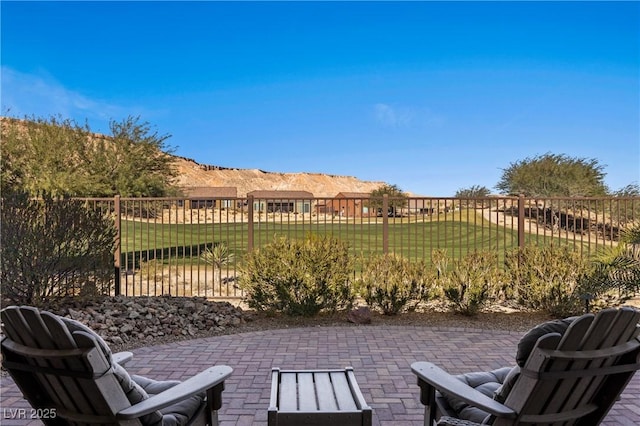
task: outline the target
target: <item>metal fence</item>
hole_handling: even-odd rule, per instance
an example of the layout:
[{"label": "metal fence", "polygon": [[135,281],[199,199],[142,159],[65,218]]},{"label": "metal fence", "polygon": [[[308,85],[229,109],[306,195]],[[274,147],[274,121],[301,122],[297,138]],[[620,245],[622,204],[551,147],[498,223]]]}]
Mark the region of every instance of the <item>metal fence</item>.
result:
[{"label": "metal fence", "polygon": [[262,246],[280,236],[303,238],[309,235],[331,235],[346,242],[358,260],[354,275],[358,274],[364,257],[381,253],[395,253],[408,258],[429,261],[434,250],[446,250],[449,256],[460,257],[471,251],[492,250],[497,252],[501,261],[509,250],[531,244],[569,244],[586,257],[617,245],[624,228],[640,220],[640,197],[620,198],[557,198],[535,199],[525,197],[449,198],[385,198],[365,198],[258,199],[252,198],[132,198],[84,199],[89,205],[114,215],[118,233],[114,262],[115,266],[114,293],[132,296],[145,295],[202,296],[213,298],[238,298],[243,296],[237,284],[239,267],[246,253]]}]

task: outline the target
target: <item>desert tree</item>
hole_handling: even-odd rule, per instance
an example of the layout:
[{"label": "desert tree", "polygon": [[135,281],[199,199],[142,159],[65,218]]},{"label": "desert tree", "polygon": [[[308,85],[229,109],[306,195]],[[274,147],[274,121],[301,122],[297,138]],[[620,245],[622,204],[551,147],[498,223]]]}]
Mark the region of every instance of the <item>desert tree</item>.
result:
[{"label": "desert tree", "polygon": [[160,135],[138,117],[129,117],[121,121],[111,120],[110,125],[111,136],[93,133],[87,124],[81,125],[72,120],[54,116],[49,118],[3,118],[1,123],[2,141],[2,189],[22,190],[33,196],[39,196],[45,193],[55,197],[67,196],[110,197],[118,194],[124,196],[154,196],[173,195],[172,181],[176,174],[170,154],[171,148],[165,143],[170,135]]},{"label": "desert tree", "polygon": [[383,204],[383,200],[384,194],[388,196],[389,215],[395,216],[396,211],[407,206],[407,194],[396,185],[384,184],[370,193],[370,204],[371,208],[377,211],[381,211]]},{"label": "desert tree", "polygon": [[490,194],[490,190],[484,186],[474,185],[467,188],[462,188],[457,191],[455,195],[456,198],[480,198],[488,196]]},{"label": "desert tree", "polygon": [[90,133],[87,125],[79,125],[75,121],[54,116],[48,119],[32,118],[22,120],[3,118],[1,123],[2,143],[2,190],[26,191],[33,196],[45,194],[55,197],[66,195],[79,195],[88,193],[92,185],[82,165],[86,158],[84,147]]},{"label": "desert tree", "polygon": [[496,187],[501,193],[511,195],[518,195],[522,194],[529,197],[541,198],[548,197],[577,197],[602,196],[607,194],[607,188],[604,182],[604,166],[599,163],[597,159],[591,159],[572,157],[562,154],[556,154],[546,153],[546,154],[513,162],[504,170]]},{"label": "desert tree", "polygon": [[613,192],[612,195],[616,197],[640,197],[640,184],[634,182]]},{"label": "desert tree", "polygon": [[625,227],[632,226],[635,224],[640,223],[640,186],[636,183],[632,183],[615,191],[611,194],[619,200],[611,205],[611,216],[615,218],[621,226]]},{"label": "desert tree", "polygon": [[490,190],[484,186],[474,185],[467,188],[462,188],[456,191],[455,198],[461,199],[460,204],[467,207],[470,205],[473,207],[483,206],[485,204],[481,201],[479,202],[476,200],[470,201],[469,199],[485,198],[490,195]]},{"label": "desert tree", "polygon": [[171,135],[160,135],[146,122],[141,122],[139,117],[128,117],[121,121],[110,121],[110,128],[111,133],[108,138],[101,139],[106,149],[95,150],[96,157],[101,153],[106,154],[102,161],[103,167],[101,175],[105,180],[105,184],[111,184],[110,192],[124,196],[147,197],[154,197],[168,195],[173,193],[172,180],[177,174],[173,166],[173,158],[169,155],[173,150],[165,143]]}]

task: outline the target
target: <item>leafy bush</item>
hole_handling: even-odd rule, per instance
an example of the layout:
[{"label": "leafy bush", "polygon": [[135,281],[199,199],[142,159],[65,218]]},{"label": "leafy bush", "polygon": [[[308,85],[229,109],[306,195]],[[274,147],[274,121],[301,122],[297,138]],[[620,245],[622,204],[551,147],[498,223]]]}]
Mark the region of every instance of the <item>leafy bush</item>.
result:
[{"label": "leafy bush", "polygon": [[354,295],[350,285],[353,272],[353,259],[349,252],[348,245],[333,237],[321,237],[309,236],[303,241],[275,237],[273,242],[248,254],[245,262],[241,269],[239,280],[240,287],[245,291],[249,307],[262,311],[283,312],[289,315],[312,316],[323,310],[334,311],[353,306]]},{"label": "leafy bush", "polygon": [[589,290],[582,285],[589,270],[589,263],[576,252],[567,247],[550,245],[538,246],[531,245],[520,249],[516,249],[506,254],[505,262],[507,274],[513,284],[515,295],[520,303],[524,306],[533,309],[546,311],[552,315],[560,317],[580,313],[582,305],[580,296]]},{"label": "leafy bush", "polygon": [[362,275],[359,281],[360,293],[369,306],[381,309],[385,315],[395,315],[401,312],[414,310],[419,303],[429,300],[433,292],[432,287],[433,279],[429,277],[428,269],[423,262],[410,262],[405,258],[391,254],[373,256],[364,261]]},{"label": "leafy bush", "polygon": [[50,297],[74,294],[91,295],[109,292],[114,272],[113,254],[116,231],[113,220],[98,210],[87,208],[81,201],[69,200],[56,200],[47,196],[40,200],[30,199],[23,195],[11,195],[2,199],[0,256],[2,260],[0,281],[2,295],[13,302],[40,306]]},{"label": "leafy bush", "polygon": [[618,302],[624,302],[635,294],[640,291],[640,224],[633,224],[622,231],[620,243],[600,253],[593,263],[590,272],[581,282],[581,287],[593,297],[596,298],[596,303],[603,303],[603,300],[597,300],[608,297],[618,299]]},{"label": "leafy bush", "polygon": [[[454,312],[470,316],[477,314],[488,301],[492,292],[499,287],[501,280],[501,273],[498,267],[497,255],[493,252],[472,252],[458,260],[447,260],[443,254],[435,255],[436,266],[439,272],[439,278],[445,297],[448,301],[451,308]],[[442,265],[446,260],[452,266],[448,267]]]}]

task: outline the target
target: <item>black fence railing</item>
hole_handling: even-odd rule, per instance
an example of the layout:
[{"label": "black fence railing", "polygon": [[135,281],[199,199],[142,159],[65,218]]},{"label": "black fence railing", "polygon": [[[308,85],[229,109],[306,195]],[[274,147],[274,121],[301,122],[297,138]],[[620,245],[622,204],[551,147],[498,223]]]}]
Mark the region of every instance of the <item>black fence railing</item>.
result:
[{"label": "black fence railing", "polygon": [[354,276],[359,273],[361,260],[374,254],[395,253],[408,258],[429,261],[434,250],[446,250],[451,257],[460,257],[471,251],[492,250],[497,252],[501,261],[509,250],[531,244],[569,244],[585,256],[592,256],[617,244],[624,229],[640,220],[640,197],[580,198],[556,198],[534,199],[525,197],[449,198],[363,198],[259,199],[253,197],[228,199],[218,198],[83,198],[89,204],[113,215],[118,231],[115,265],[114,292],[131,296],[144,295],[204,296],[214,298],[239,298],[243,295],[236,283],[244,254],[270,242],[276,237],[304,238],[309,235],[331,235],[347,242],[358,260]]}]

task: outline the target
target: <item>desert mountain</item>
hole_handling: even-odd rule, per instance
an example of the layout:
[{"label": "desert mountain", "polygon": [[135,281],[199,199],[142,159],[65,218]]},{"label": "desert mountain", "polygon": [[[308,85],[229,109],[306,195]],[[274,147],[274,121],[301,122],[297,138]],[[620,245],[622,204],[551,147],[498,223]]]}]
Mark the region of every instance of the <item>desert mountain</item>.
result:
[{"label": "desert mountain", "polygon": [[351,176],[340,176],[315,173],[288,173],[268,172],[257,169],[243,169],[227,168],[200,164],[193,160],[177,156],[174,164],[178,171],[176,181],[177,185],[184,188],[203,187],[236,187],[238,197],[245,197],[248,192],[259,190],[301,191],[311,192],[315,197],[330,198],[341,192],[358,193],[369,193],[385,184],[385,182],[363,181]]},{"label": "desert mountain", "polygon": [[[363,181],[351,176],[340,176],[317,173],[290,173],[268,172],[256,169],[247,169],[229,168],[200,164],[191,159],[172,155],[178,173],[175,182],[180,188],[235,188],[234,194],[240,197],[246,197],[247,193],[258,190],[299,191],[304,191],[312,193],[314,197],[331,198],[340,193],[369,193],[385,184],[384,182]],[[12,126],[16,126],[26,132],[26,120],[4,117],[0,117],[0,126],[3,132]],[[89,139],[110,139],[110,136],[91,132]]]}]

